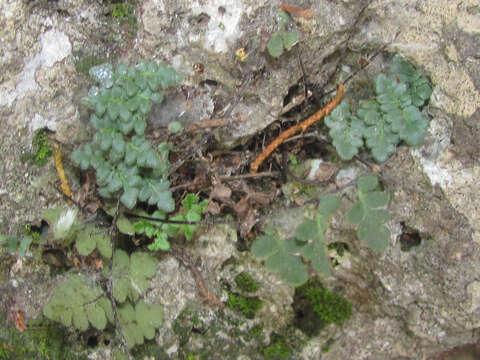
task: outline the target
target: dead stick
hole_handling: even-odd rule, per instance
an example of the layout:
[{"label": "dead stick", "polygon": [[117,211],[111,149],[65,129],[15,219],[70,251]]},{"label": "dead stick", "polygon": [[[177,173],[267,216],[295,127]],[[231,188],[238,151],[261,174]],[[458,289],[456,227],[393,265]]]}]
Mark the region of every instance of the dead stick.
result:
[{"label": "dead stick", "polygon": [[337,93],[333,100],[329,103],[323,108],[319,110],[314,114],[302,122],[297,125],[291,127],[283,132],[271,143],[267,147],[255,160],[251,165],[250,169],[250,173],[253,174],[257,173],[258,169],[265,159],[279,146],[287,139],[292,136],[296,133],[301,130],[305,132],[311,125],[320,120],[326,115],[328,115],[340,102],[342,98],[344,90],[343,84],[340,84],[338,88]]}]

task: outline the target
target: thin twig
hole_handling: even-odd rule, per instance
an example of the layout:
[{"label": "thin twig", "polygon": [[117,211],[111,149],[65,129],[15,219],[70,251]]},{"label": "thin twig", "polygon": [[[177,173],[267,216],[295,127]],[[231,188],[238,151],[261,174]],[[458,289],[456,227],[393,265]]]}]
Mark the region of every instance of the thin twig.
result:
[{"label": "thin twig", "polygon": [[[389,46],[394,42],[400,33],[401,32],[397,32],[394,37],[389,43],[385,44],[376,51],[372,56],[368,58],[366,62],[361,65],[361,67],[351,74],[345,79],[343,83],[345,84],[347,83],[360,72],[364,70],[368,65],[370,65],[373,60]],[[324,94],[324,96],[330,94],[334,92],[334,88]],[[334,75],[338,69],[338,64],[337,67],[333,73]]]},{"label": "thin twig", "polygon": [[223,117],[221,118],[216,118],[193,123],[189,126],[187,131],[194,131],[200,129],[211,128],[222,127],[228,125],[228,118]]},{"label": "thin twig", "polygon": [[235,221],[227,220],[213,220],[191,221],[184,221],[165,219],[156,218],[148,216],[136,214],[130,212],[126,212],[123,214],[129,217],[147,220],[157,222],[169,224],[188,225],[195,225],[193,226],[224,224],[233,224]]},{"label": "thin twig", "polygon": [[199,291],[202,296],[210,306],[217,306],[223,309],[224,305],[214,294],[210,292],[206,286],[205,281],[199,270],[198,270],[193,262],[187,254],[183,250],[179,249],[173,249],[172,247],[171,252],[178,261],[190,270],[194,278]]},{"label": "thin twig", "polygon": [[[332,82],[333,78],[337,72],[339,70],[340,66],[341,59],[343,59],[350,42],[351,38],[357,33],[354,30],[358,23],[364,11],[370,6],[371,0],[369,1],[362,7],[356,17],[354,22],[350,27],[347,38],[342,42],[345,43],[345,47],[342,49],[341,54],[338,58],[337,64],[336,64],[335,68],[330,75],[326,83],[328,84],[328,83]],[[346,79],[343,83],[345,84],[347,83]],[[333,90],[329,92],[329,93],[333,92]]]},{"label": "thin twig", "polygon": [[305,132],[307,128],[327,115],[339,104],[342,98],[344,90],[343,84],[339,84],[337,93],[333,100],[324,107],[308,118],[302,122],[288,129],[283,132],[271,143],[267,147],[255,160],[251,165],[250,169],[250,173],[253,174],[257,173],[259,167],[268,156],[280,145],[288,138],[292,136],[296,133],[301,130]]}]

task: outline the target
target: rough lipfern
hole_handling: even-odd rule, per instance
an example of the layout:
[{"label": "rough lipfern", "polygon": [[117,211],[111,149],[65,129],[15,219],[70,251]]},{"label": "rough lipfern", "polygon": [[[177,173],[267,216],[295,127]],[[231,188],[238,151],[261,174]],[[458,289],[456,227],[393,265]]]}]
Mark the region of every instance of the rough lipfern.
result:
[{"label": "rough lipfern", "polygon": [[419,107],[423,106],[430,96],[432,91],[427,79],[407,61],[398,55],[394,57],[391,69],[391,75],[379,74],[376,80],[376,98],[366,101],[361,101],[357,116],[351,115],[349,105],[344,101],[326,117],[325,122],[330,129],[329,133],[340,157],[344,160],[351,160],[363,145],[363,137],[367,146],[371,151],[373,158],[378,162],[383,162],[396,151],[396,146],[401,140],[411,146],[417,146],[421,144],[425,135],[428,124],[427,116],[420,111]]},{"label": "rough lipfern", "polygon": [[156,90],[160,87],[164,89],[180,80],[180,76],[171,67],[153,62],[147,63],[143,62],[135,66],[119,65],[115,70],[108,64],[91,68],[90,73],[99,84],[99,87],[92,87],[87,97],[82,100],[93,112],[90,118],[90,123],[96,130],[93,140],[82,148],[72,152],[72,160],[83,170],[93,167],[96,171],[100,195],[105,198],[113,198],[120,195],[121,202],[129,209],[133,208],[138,201],[145,201],[166,212],[174,211],[174,202],[169,188],[170,184],[167,178],[168,164],[168,144],[160,144],[156,150],[149,141],[145,139],[144,134],[147,124],[145,119],[150,111],[153,102],[160,103],[164,96]]}]

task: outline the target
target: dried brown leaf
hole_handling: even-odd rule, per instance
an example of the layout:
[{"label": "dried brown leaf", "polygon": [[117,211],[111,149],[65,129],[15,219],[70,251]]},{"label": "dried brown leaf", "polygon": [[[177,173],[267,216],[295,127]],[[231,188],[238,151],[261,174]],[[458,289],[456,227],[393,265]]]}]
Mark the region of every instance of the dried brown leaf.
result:
[{"label": "dried brown leaf", "polygon": [[211,192],[210,198],[223,201],[227,200],[230,200],[232,194],[232,190],[227,186],[221,183],[215,185]]},{"label": "dried brown leaf", "polygon": [[216,215],[220,214],[221,208],[218,203],[212,200],[208,202],[206,210],[208,213],[212,215]]},{"label": "dried brown leaf", "polygon": [[327,181],[334,175],[336,174],[339,169],[339,168],[338,164],[332,163],[324,162],[319,165],[319,167],[315,173],[315,180],[320,182]]},{"label": "dried brown leaf", "polygon": [[18,331],[23,332],[25,329],[26,331],[26,325],[24,321],[24,313],[21,311],[16,311],[15,314],[15,326]]},{"label": "dried brown leaf", "polygon": [[233,205],[233,208],[237,215],[239,219],[239,220],[243,221],[244,217],[246,216],[250,206],[248,200],[248,195],[243,197],[238,201],[238,202]]},{"label": "dried brown leaf", "polygon": [[256,212],[253,208],[249,208],[247,212],[243,218],[240,224],[240,235],[243,239],[244,238],[248,235],[253,227],[258,221],[256,214]]}]

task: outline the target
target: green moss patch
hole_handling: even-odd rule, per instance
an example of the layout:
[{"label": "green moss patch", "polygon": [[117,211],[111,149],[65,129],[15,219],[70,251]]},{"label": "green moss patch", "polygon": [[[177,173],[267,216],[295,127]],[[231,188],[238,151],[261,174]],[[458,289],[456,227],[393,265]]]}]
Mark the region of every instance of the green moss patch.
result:
[{"label": "green moss patch", "polygon": [[291,350],[287,343],[286,343],[284,338],[276,334],[272,334],[270,344],[263,351],[264,358],[267,360],[286,359],[290,358]]},{"label": "green moss patch", "polygon": [[8,327],[0,326],[0,359],[87,359],[84,357],[80,356],[72,351],[72,345],[67,342],[65,335],[65,330],[49,321],[45,321],[37,324],[31,323],[27,324],[27,330],[20,332],[12,327]]},{"label": "green moss patch", "polygon": [[253,319],[256,313],[261,309],[262,305],[262,301],[257,297],[248,297],[233,293],[234,292],[229,292],[229,296],[227,302],[227,307],[235,311],[240,313],[247,318]]},{"label": "green moss patch", "polygon": [[85,56],[79,56],[77,61],[76,59],[75,64],[75,68],[77,72],[82,74],[88,77],[90,68],[102,64],[106,62],[106,59],[93,55],[87,55]]},{"label": "green moss patch", "polygon": [[293,307],[296,314],[295,321],[295,325],[310,336],[315,336],[325,326],[331,323],[342,325],[352,314],[351,305],[346,299],[339,295],[331,292],[323,287],[317,277],[313,277],[304,284],[295,290]]},{"label": "green moss patch", "polygon": [[54,152],[48,142],[47,135],[49,130],[45,128],[36,131],[32,139],[32,150],[22,156],[21,160],[30,164],[32,164],[40,168],[46,165],[46,164]]},{"label": "green moss patch", "polygon": [[257,291],[259,287],[258,283],[254,280],[250,274],[246,272],[243,272],[236,276],[234,280],[239,289],[246,292],[255,292]]}]

